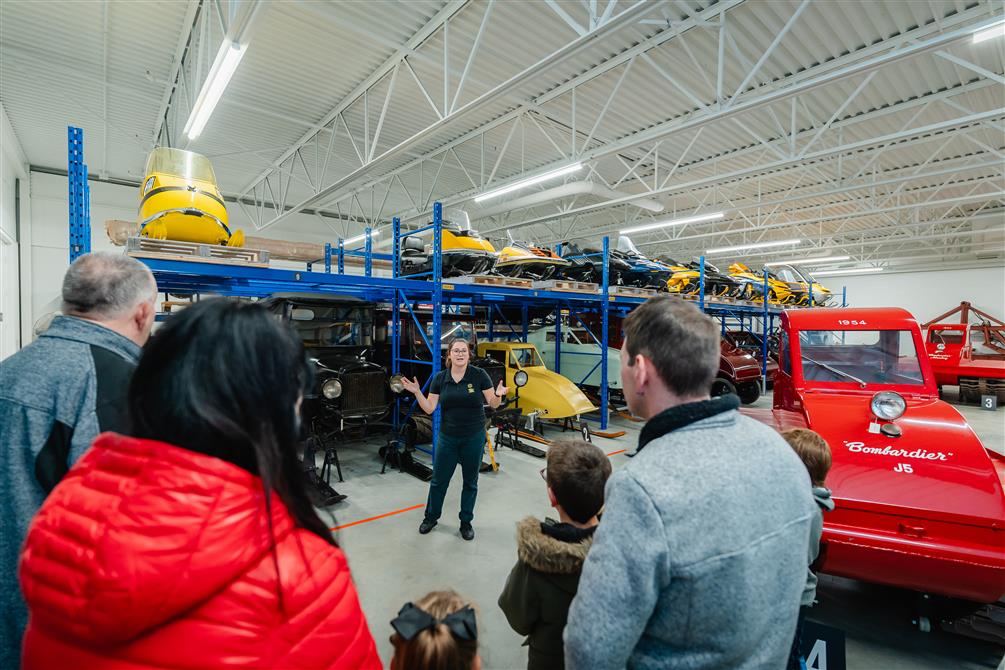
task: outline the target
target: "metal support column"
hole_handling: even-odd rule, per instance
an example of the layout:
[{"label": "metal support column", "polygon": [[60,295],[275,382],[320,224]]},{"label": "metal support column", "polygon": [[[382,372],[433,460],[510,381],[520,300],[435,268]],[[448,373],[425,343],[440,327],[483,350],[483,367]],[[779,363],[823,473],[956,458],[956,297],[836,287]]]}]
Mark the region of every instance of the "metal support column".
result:
[{"label": "metal support column", "polygon": [[69,214],[69,263],[74,262],[78,257],[91,252],[90,208],[89,203],[89,191],[87,167],[83,160],[83,130],[69,125],[68,130],[68,192]]},{"label": "metal support column", "polygon": [[338,242],[338,247],[337,268],[340,275],[344,274],[344,240],[340,238]]},{"label": "metal support column", "polygon": [[365,230],[365,247],[364,270],[365,277],[372,277],[372,229],[368,226]]},{"label": "metal support column", "polygon": [[325,273],[330,274],[331,272],[331,267],[332,247],[331,243],[326,242],[324,249],[324,261]]},{"label": "metal support column", "polygon": [[[391,372],[392,376],[400,373],[400,344],[401,321],[400,312],[402,300],[402,292],[397,287],[394,289],[391,309],[392,315],[391,332],[392,368]],[[393,242],[392,251],[392,278],[397,280],[399,276],[400,260],[400,220],[397,216],[392,221]],[[396,434],[400,431],[401,405],[401,397],[397,396],[395,402],[395,409],[392,421]]]},{"label": "metal support column", "polygon": [[601,400],[600,415],[601,430],[607,430],[609,415],[608,363],[607,361],[609,338],[609,276],[610,240],[606,235],[603,239],[603,261],[601,307],[601,373],[600,396]]},{"label": "metal support column", "polygon": [[766,267],[763,271],[763,288],[762,315],[762,373],[761,378],[762,382],[761,389],[762,394],[766,392],[766,388],[768,336],[770,331],[769,320],[770,319],[768,293],[768,271]]},{"label": "metal support column", "polygon": [[[433,273],[431,279],[433,283],[432,296],[432,337],[430,343],[432,364],[432,375],[435,376],[440,370],[441,351],[442,297],[442,208],[441,202],[435,202],[433,208]],[[440,433],[441,419],[441,410],[438,406],[432,419],[432,442],[431,449],[432,455],[435,461],[436,442]]]},{"label": "metal support column", "polygon": [[553,369],[556,373],[561,374],[561,365],[560,361],[561,357],[561,341],[562,335],[561,312],[562,310],[561,305],[557,305],[555,309],[555,339]]},{"label": "metal support column", "polygon": [[703,254],[699,258],[699,290],[698,292],[699,308],[703,313],[705,310],[705,258]]}]

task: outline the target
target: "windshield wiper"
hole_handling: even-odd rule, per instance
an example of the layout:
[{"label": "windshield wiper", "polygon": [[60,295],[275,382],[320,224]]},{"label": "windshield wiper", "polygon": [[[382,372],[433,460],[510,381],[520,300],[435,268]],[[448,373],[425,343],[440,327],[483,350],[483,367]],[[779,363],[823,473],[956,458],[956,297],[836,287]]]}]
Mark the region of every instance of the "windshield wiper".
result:
[{"label": "windshield wiper", "polygon": [[841,370],[815,360],[803,355],[803,360],[810,362],[838,375],[848,378],[858,383],[861,388],[866,388],[867,384],[862,380],[848,373]]}]

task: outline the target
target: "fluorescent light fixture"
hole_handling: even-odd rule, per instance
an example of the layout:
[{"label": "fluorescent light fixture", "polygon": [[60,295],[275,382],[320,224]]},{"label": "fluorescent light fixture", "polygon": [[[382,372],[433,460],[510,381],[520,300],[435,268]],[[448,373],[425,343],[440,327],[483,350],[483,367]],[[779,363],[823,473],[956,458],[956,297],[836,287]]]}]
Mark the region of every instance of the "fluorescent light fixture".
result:
[{"label": "fluorescent light fixture", "polygon": [[[343,247],[350,244],[363,241],[367,238],[365,233],[343,241]],[[375,229],[371,231],[371,239],[378,237],[382,231]]]},{"label": "fluorescent light fixture", "polygon": [[779,265],[795,265],[815,263],[845,261],[851,258],[848,256],[824,256],[820,257],[776,261],[763,264],[767,267]]},{"label": "fluorescent light fixture", "polygon": [[724,217],[724,213],[720,211],[712,213],[664,221],[635,227],[618,231],[621,235],[652,230],[672,226],[716,220]]},{"label": "fluorescent light fixture", "polygon": [[817,277],[839,275],[843,275],[862,274],[880,272],[885,268],[879,267],[866,267],[864,268],[855,268],[824,271],[814,272],[812,276]]},{"label": "fluorescent light fixture", "polygon": [[184,129],[184,133],[192,140],[196,139],[203,130],[240,62],[246,50],[246,46],[238,43],[225,40],[222,44],[207,78],[200,91]]},{"label": "fluorescent light fixture", "polygon": [[987,28],[974,33],[972,41],[975,44],[998,37],[1005,36],[1005,21],[1002,21]]},{"label": "fluorescent light fixture", "polygon": [[561,168],[519,181],[514,183],[488,192],[475,197],[474,201],[479,202],[503,195],[526,187],[535,184],[559,177],[582,169],[582,164],[577,162]]},{"label": "fluorescent light fixture", "polygon": [[755,249],[779,247],[800,244],[803,240],[797,239],[784,240],[769,242],[750,244],[710,249],[706,251],[706,255],[739,251],[743,251]]}]

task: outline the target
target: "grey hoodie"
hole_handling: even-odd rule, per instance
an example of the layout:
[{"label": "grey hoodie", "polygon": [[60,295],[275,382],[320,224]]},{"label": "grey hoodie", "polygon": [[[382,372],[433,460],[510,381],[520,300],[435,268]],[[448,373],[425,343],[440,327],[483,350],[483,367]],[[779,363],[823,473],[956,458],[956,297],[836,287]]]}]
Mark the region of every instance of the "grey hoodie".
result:
[{"label": "grey hoodie", "polygon": [[789,654],[807,571],[806,552],[812,520],[819,514],[811,496],[809,476],[800,459],[776,431],[737,412],[738,399],[731,395],[675,407],[651,419],[642,430],[638,455],[608,479],[605,496],[605,512],[584,565],[578,592],[571,606],[565,633],[566,667],[570,670],[613,670],[628,667],[639,670],[784,668]]},{"label": "grey hoodie", "polygon": [[[830,489],[823,487],[813,487],[812,492],[814,499],[818,506],[818,513],[814,516],[809,539],[809,564],[811,567],[819,554],[819,548],[823,525],[822,513],[831,511],[835,508]],[[812,569],[808,569],[806,584],[803,591],[801,602],[801,606],[811,606],[815,601],[816,590],[818,579]]]},{"label": "grey hoodie", "polygon": [[99,432],[124,430],[125,401],[129,382],[141,349],[127,338],[96,323],[70,316],[57,316],[40,338],[0,363],[0,491],[0,595],[0,668],[19,668],[20,642],[28,616],[18,585],[17,568],[20,549],[31,520],[49,492],[90,445]]}]

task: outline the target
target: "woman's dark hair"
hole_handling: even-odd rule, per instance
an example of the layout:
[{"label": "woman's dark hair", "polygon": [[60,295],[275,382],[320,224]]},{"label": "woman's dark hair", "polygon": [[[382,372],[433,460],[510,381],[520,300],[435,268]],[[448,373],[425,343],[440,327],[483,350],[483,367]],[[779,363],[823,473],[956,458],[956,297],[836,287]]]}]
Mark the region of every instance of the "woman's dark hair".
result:
[{"label": "woman's dark hair", "polygon": [[204,299],[169,319],[146,346],[131,381],[128,399],[132,436],[160,441],[228,461],[260,476],[266,491],[275,491],[289,510],[297,525],[335,545],[333,537],[314,509],[305,490],[301,464],[295,454],[300,433],[298,401],[312,382],[312,372],[301,343],[291,331],[261,305],[222,298]]}]

